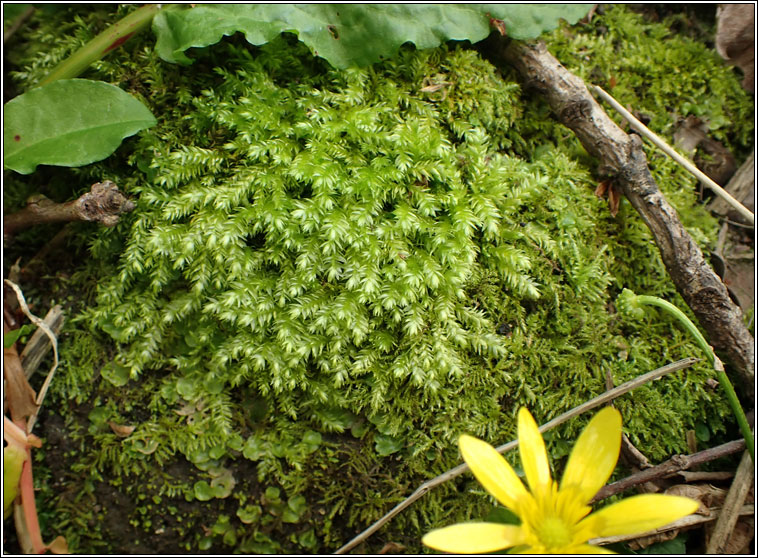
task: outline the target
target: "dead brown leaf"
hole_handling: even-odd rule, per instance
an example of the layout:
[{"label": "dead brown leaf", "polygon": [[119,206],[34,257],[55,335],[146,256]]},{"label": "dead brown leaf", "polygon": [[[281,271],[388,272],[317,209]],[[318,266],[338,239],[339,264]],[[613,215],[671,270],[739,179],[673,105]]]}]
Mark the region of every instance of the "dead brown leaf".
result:
[{"label": "dead brown leaf", "polygon": [[420,90],[421,92],[430,93],[438,91],[444,88],[444,84],[432,84],[434,85],[429,85],[421,88]]},{"label": "dead brown leaf", "polygon": [[725,554],[750,554],[750,543],[755,535],[755,528],[754,518],[750,517],[741,517],[738,521],[734,529],[730,535],[725,548]]},{"label": "dead brown leaf", "polygon": [[754,91],[755,24],[755,6],[750,4],[721,4],[717,11],[716,51],[727,61],[739,67],[744,72],[743,87],[750,92]]},{"label": "dead brown leaf", "polygon": [[189,403],[185,403],[179,410],[174,410],[174,413],[181,416],[185,416],[193,414],[196,412],[195,406]]},{"label": "dead brown leaf", "polygon": [[683,496],[691,498],[698,501],[701,504],[696,513],[703,515],[710,516],[710,508],[720,508],[723,504],[726,497],[727,491],[709,484],[679,484],[671,487],[665,491],[666,494]]},{"label": "dead brown leaf", "polygon": [[136,427],[128,425],[120,425],[110,421],[108,423],[113,432],[119,437],[123,438],[127,437],[133,433]]},{"label": "dead brown leaf", "polygon": [[679,529],[676,529],[653,535],[638,538],[628,542],[628,545],[631,550],[640,550],[657,543],[665,542],[674,539],[679,533]]},{"label": "dead brown leaf", "polygon": [[35,415],[38,408],[36,404],[36,394],[29,384],[25,374],[15,345],[10,348],[4,350],[3,370],[5,382],[5,402],[9,408],[11,419],[18,425],[25,425],[30,416]]},{"label": "dead brown leaf", "polygon": [[617,215],[621,197],[621,192],[618,186],[611,180],[605,180],[598,183],[595,191],[595,195],[601,198],[607,194],[609,202],[609,211],[614,218]]},{"label": "dead brown leaf", "polygon": [[67,545],[66,539],[62,536],[57,536],[48,546],[49,551],[54,554],[69,554],[70,552]]}]

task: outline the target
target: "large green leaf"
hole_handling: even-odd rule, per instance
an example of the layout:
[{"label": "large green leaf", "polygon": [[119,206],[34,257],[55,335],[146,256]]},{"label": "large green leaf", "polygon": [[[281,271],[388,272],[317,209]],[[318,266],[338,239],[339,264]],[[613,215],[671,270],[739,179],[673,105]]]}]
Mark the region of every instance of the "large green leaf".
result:
[{"label": "large green leaf", "polygon": [[67,166],[81,166],[103,159],[113,153],[124,138],[155,124],[157,120],[142,103],[118,87],[102,82],[80,79],[58,80],[45,86],[34,89],[11,100],[4,106],[4,167],[23,174],[30,174],[40,164]]},{"label": "large green leaf", "polygon": [[157,36],[156,50],[163,59],[170,62],[192,63],[183,52],[192,47],[202,47],[216,43],[225,35],[242,32],[250,43],[258,45],[268,42],[283,31],[294,32],[316,55],[324,58],[335,67],[341,69],[352,65],[365,66],[394,55],[403,43],[410,41],[419,49],[435,47],[448,40],[468,40],[475,42],[486,38],[493,28],[492,18],[502,21],[508,36],[517,39],[530,39],[555,28],[561,18],[573,24],[588,12],[591,5],[571,4],[278,4],[216,4],[199,5],[187,10],[164,10],[154,18],[153,28]]}]

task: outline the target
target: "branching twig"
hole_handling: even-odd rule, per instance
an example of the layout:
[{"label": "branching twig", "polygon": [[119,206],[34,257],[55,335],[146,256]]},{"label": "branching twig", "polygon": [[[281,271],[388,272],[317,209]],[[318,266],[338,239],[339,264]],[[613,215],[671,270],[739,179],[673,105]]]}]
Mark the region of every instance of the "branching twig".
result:
[{"label": "branching twig", "polygon": [[691,467],[704,463],[744,450],[745,446],[744,440],[735,440],[688,456],[677,455],[658,465],[631,475],[628,477],[607,485],[600,489],[590,502],[593,503],[623,492],[635,486],[676,474]]},{"label": "branching twig", "polygon": [[640,137],[624,133],[610,118],[591,95],[583,81],[565,69],[547,50],[544,44],[532,45],[511,39],[498,54],[522,75],[525,85],[543,96],[559,120],[573,131],[588,152],[600,160],[599,174],[611,179],[619,186],[650,229],[672,281],[707,333],[713,348],[724,351],[740,376],[744,394],[754,402],[755,356],[754,339],[743,323],[741,309],[731,301],[726,288],[704,258],[703,253],[681,223],[676,212],[662,195],[648,168]]},{"label": "branching twig", "polygon": [[96,221],[105,226],[114,226],[118,221],[121,214],[133,210],[136,205],[124,196],[113,182],[106,180],[92,185],[91,191],[84,194],[74,201],[63,203],[56,203],[42,195],[34,196],[28,200],[25,208],[15,213],[4,217],[4,232],[5,236],[11,235],[19,230],[39,224],[58,222],[81,221]]},{"label": "branching twig", "polygon": [[[646,383],[659,378],[669,373],[687,368],[696,363],[699,359],[687,358],[665,366],[642,375],[600,395],[540,426],[539,431],[543,433],[563,423],[576,416],[605,403]],[[337,554],[344,554],[365,540],[393,518],[423,496],[432,489],[460,475],[469,469],[468,465],[464,463],[424,483],[409,496],[372,525],[335,552]],[[496,448],[498,452],[503,453],[517,447],[518,441],[514,440]]]}]

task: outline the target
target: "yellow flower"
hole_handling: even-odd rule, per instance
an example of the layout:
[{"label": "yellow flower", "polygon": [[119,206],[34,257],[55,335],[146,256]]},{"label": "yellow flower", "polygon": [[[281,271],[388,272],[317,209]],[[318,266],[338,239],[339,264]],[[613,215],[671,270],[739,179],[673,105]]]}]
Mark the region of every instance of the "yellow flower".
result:
[{"label": "yellow flower", "polygon": [[640,533],[655,529],[694,512],[699,504],[691,499],[672,495],[649,494],[634,496],[608,506],[590,515],[590,500],[610,477],[618,458],[621,440],[621,416],[617,410],[607,406],[595,415],[580,436],[569,458],[560,486],[551,477],[545,445],[534,419],[526,408],[521,408],[518,417],[520,455],[529,490],[523,484],[506,460],[488,443],[464,434],[458,440],[461,453],[477,479],[499,502],[519,516],[522,524],[514,525],[480,522],[458,524],[432,531],[423,537],[422,542],[433,549],[454,553],[479,554],[511,548],[515,551],[526,553],[594,554],[611,552],[601,547],[586,544],[591,538]]}]

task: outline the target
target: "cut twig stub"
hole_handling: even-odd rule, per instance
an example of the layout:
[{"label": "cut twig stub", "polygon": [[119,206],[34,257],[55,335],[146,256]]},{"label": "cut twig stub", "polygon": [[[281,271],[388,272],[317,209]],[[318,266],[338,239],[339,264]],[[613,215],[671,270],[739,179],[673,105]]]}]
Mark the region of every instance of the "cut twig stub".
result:
[{"label": "cut twig stub", "polygon": [[4,233],[7,237],[19,230],[40,224],[59,222],[82,221],[93,221],[98,222],[105,226],[113,226],[118,222],[120,215],[134,209],[135,204],[121,193],[115,183],[107,180],[92,185],[90,192],[85,193],[76,200],[64,203],[57,203],[41,195],[32,196],[27,202],[27,206],[23,209],[4,218]]}]

